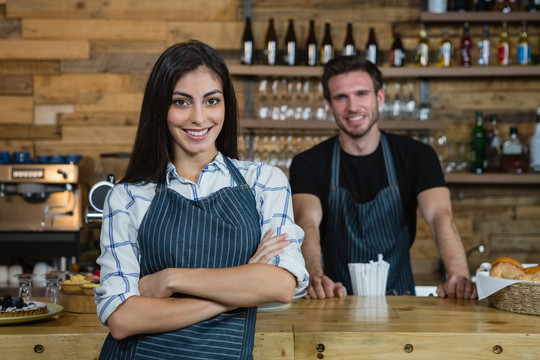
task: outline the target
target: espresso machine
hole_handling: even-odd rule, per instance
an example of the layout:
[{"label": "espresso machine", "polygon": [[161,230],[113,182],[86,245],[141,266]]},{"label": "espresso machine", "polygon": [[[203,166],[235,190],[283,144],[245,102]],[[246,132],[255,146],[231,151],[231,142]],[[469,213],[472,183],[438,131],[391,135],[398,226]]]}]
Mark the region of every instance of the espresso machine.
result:
[{"label": "espresso machine", "polygon": [[0,164],[0,242],[2,256],[13,257],[43,256],[62,257],[74,257],[80,252],[81,245],[80,236],[83,225],[83,200],[85,196],[83,187],[80,182],[80,165],[69,163],[65,164]]}]

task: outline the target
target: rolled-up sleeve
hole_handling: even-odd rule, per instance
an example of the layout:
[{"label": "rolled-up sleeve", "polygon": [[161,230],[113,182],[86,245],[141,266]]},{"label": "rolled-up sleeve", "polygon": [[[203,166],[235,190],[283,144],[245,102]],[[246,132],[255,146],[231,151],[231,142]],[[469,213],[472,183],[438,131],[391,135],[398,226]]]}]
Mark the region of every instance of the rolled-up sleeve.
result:
[{"label": "rolled-up sleeve", "polygon": [[284,250],[284,252],[273,257],[268,263],[286,269],[297,278],[297,284],[295,292],[297,294],[307,287],[309,280],[309,275],[305,267],[305,262],[301,250],[301,246],[304,239],[304,232],[294,221],[291,191],[288,180],[284,173],[278,168],[266,165],[262,165],[259,174],[254,185],[254,190],[257,203],[257,208],[260,213],[262,236],[270,229],[273,229],[276,235],[282,234],[286,233],[290,243]]},{"label": "rolled-up sleeve", "polygon": [[130,212],[130,204],[134,204],[130,198],[129,188],[127,184],[117,185],[108,193],[103,211],[103,220],[100,238],[101,254],[97,260],[100,270],[100,286],[95,289],[96,302],[98,315],[104,325],[108,318],[120,304],[130,297],[136,295],[140,295],[138,284],[140,274],[139,253],[140,255],[137,239],[137,228],[133,223]]}]

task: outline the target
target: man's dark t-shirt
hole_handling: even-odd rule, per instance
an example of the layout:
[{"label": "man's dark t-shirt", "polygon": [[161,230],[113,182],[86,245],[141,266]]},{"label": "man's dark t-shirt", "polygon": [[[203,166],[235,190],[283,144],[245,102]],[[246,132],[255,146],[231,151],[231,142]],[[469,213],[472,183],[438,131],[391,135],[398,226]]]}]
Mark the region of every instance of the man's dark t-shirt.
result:
[{"label": "man's dark t-shirt", "polygon": [[[409,230],[411,245],[414,240],[416,232],[417,195],[425,190],[436,187],[447,187],[437,155],[432,147],[409,137],[385,132],[387,137],[393,158],[404,212],[405,220]],[[325,217],[327,213],[327,202],[331,170],[330,166],[334,143],[336,136],[324,141],[310,149],[295,156],[290,166],[290,181],[293,194],[306,193],[316,195],[321,201],[323,212],[323,219],[321,225],[321,234],[324,234]],[[377,148],[372,154],[361,156],[355,156],[348,154],[341,150],[340,157],[341,161],[339,179],[340,187],[347,189],[355,200],[360,203],[370,202],[380,190],[388,186],[388,181],[384,161],[381,144]]]}]

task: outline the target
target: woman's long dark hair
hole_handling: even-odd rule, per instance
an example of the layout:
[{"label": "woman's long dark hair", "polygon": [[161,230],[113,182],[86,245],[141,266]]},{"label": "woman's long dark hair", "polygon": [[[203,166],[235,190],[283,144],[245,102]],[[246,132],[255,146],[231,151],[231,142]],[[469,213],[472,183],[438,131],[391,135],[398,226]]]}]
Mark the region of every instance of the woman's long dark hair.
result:
[{"label": "woman's long dark hair", "polygon": [[158,59],[151,72],[147,83],[142,104],[138,127],[131,157],[124,178],[119,182],[157,182],[163,179],[168,163],[171,159],[172,149],[172,138],[168,129],[167,120],[167,115],[172,102],[172,95],[176,84],[183,75],[200,67],[205,66],[214,72],[221,81],[225,105],[225,120],[221,131],[216,140],[216,146],[218,151],[231,158],[238,158],[237,145],[238,121],[238,109],[235,92],[229,71],[222,57],[211,47],[199,41],[192,40],[169,47]]}]

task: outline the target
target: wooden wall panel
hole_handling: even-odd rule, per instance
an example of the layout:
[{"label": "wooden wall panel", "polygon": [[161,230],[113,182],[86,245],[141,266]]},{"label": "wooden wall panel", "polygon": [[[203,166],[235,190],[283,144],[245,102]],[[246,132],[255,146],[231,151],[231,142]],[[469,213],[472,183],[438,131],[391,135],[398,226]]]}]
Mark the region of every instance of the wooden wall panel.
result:
[{"label": "wooden wall panel", "polygon": [[6,125],[0,124],[0,140],[17,140],[21,141],[28,140],[51,139],[60,139],[61,135],[61,130],[59,126],[51,125],[40,126],[30,125]]},{"label": "wooden wall panel", "polygon": [[32,95],[33,82],[33,78],[30,76],[0,76],[0,95]]},{"label": "wooden wall panel", "polygon": [[0,60],[11,60],[15,59],[32,60],[77,59],[87,59],[90,55],[90,49],[89,42],[84,40],[75,41],[63,40],[0,40]]},{"label": "wooden wall panel", "polygon": [[48,104],[46,105],[36,105],[34,109],[34,123],[37,125],[54,125],[58,124],[58,118],[60,114],[65,113],[71,113],[75,110],[72,104],[54,104],[52,105]]},{"label": "wooden wall panel", "polygon": [[97,1],[91,0],[57,0],[53,1],[33,0],[7,0],[6,7],[8,17],[18,18],[22,17],[35,18],[103,18],[126,19],[156,19],[165,20],[170,19],[177,20],[181,19],[188,20],[198,19],[217,20],[228,20],[236,18],[237,9],[241,4],[241,0],[213,0],[210,7],[206,1],[194,0],[138,0],[134,2],[130,0]]},{"label": "wooden wall panel", "polygon": [[104,112],[121,113],[131,113],[140,111],[140,107],[142,102],[142,94],[122,93],[106,93],[96,102],[92,104],[84,104],[80,103],[75,105],[75,112],[96,112],[100,113]]},{"label": "wooden wall panel", "polygon": [[61,114],[58,117],[58,121],[60,125],[80,126],[93,125],[100,125],[98,126],[109,125],[115,126],[124,125],[137,125],[139,120],[139,112],[127,113],[89,113],[77,112],[79,113]]},{"label": "wooden wall panel", "polygon": [[166,37],[166,25],[163,21],[100,19],[30,19],[22,21],[22,37],[28,39],[78,39],[101,40],[133,40],[137,41],[164,40]]},{"label": "wooden wall panel", "polygon": [[37,60],[0,60],[0,75],[35,75],[56,74],[60,74],[60,61],[58,60],[45,61]]},{"label": "wooden wall panel", "polygon": [[0,124],[33,124],[33,98],[29,96],[0,96]]},{"label": "wooden wall panel", "polygon": [[124,145],[131,146],[134,140],[136,131],[136,126],[72,126],[62,126],[63,135],[61,144],[84,145],[104,146],[109,145]]},{"label": "wooden wall panel", "polygon": [[51,103],[95,103],[107,93],[123,93],[131,91],[130,84],[130,78],[128,74],[64,74],[59,76],[36,76],[34,83],[34,97],[36,104]]},{"label": "wooden wall panel", "polygon": [[[142,72],[149,73],[159,56],[159,54],[107,54],[101,55],[97,54],[88,60],[71,60],[63,61],[61,65],[61,73],[119,73]],[[165,50],[165,44],[163,48]]]}]

